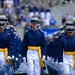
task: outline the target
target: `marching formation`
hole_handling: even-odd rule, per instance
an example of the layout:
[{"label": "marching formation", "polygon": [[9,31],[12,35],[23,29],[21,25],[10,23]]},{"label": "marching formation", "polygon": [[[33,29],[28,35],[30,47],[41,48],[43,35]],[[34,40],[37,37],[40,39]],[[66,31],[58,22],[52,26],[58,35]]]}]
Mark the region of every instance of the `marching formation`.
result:
[{"label": "marching formation", "polygon": [[[12,69],[12,73],[7,73],[7,75],[18,75],[19,72],[20,74],[20,72],[25,74],[26,73],[28,75],[59,75],[59,70],[60,72],[61,70],[61,74],[60,75],[74,75],[75,71],[75,34],[74,29],[75,31],[74,22],[70,21],[66,21],[63,25],[63,26],[59,28],[58,32],[53,34],[53,38],[52,36],[48,42],[47,41],[45,37],[44,32],[40,29],[39,18],[37,17],[32,17],[30,20],[30,26],[31,28],[25,32],[23,40],[22,41],[20,37],[19,36],[16,32],[17,30],[14,26],[9,24],[8,19],[6,16],[2,15],[0,15],[0,63],[1,71],[3,67],[7,65],[11,65]],[[51,71],[53,70],[53,69],[53,65],[55,69],[56,66],[58,70],[59,69],[58,73],[54,71]],[[5,74],[0,72],[0,75],[5,75]],[[52,69],[52,70],[49,70],[51,69]]]}]

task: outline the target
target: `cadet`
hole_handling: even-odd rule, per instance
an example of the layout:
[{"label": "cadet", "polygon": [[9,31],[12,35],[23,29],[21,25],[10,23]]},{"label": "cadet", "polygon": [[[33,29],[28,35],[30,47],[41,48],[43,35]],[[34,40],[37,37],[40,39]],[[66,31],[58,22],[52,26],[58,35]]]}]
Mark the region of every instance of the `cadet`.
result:
[{"label": "cadet", "polygon": [[[46,47],[47,45],[45,37],[43,32],[41,30],[40,31],[38,27],[39,21],[38,17],[34,17],[30,20],[31,24],[31,30],[27,31],[25,34],[23,41],[23,50],[22,48],[23,52],[23,57],[27,57],[27,61],[29,69],[28,75],[40,75],[41,67],[40,69],[40,65],[42,67],[44,67],[44,63],[41,61],[43,60],[44,62],[45,58],[46,52]],[[41,59],[42,57],[42,60]]]},{"label": "cadet", "polygon": [[13,42],[9,33],[7,33],[4,31],[5,27],[5,23],[6,25],[5,21],[0,21],[0,48],[3,49],[8,48],[8,56],[12,56],[13,54],[12,50],[13,52]]},{"label": "cadet", "polygon": [[[63,26],[63,30],[62,28],[63,32],[62,34],[60,30],[60,34],[61,33],[58,38],[57,41],[57,47],[59,43],[61,39],[62,39],[67,35],[66,32],[66,26],[74,26],[74,23],[71,21],[66,21]],[[59,53],[57,53],[57,54],[60,58]],[[59,63],[62,59],[59,59],[61,60],[58,60]]]},{"label": "cadet", "polygon": [[13,41],[14,41],[15,45],[14,46],[15,48],[13,52],[14,52],[14,56],[16,57],[20,54],[22,53],[20,53],[21,51],[20,52],[21,48],[22,44],[21,45],[21,40],[17,34],[16,35],[17,29],[12,25],[7,25],[7,29],[11,30],[14,34],[15,37]]},{"label": "cadet", "polygon": [[56,33],[54,36],[54,33],[51,41],[50,41],[47,47],[47,52],[48,50],[47,55],[48,56],[50,56],[46,59],[49,60],[50,57],[53,64],[54,61],[55,63],[57,59],[56,58],[56,53],[57,49],[56,51],[57,47],[57,38]]},{"label": "cadet", "polygon": [[[60,57],[58,57],[58,60],[62,60],[59,62],[63,62],[63,67],[64,71],[66,74],[70,74],[69,64],[70,65],[75,69],[75,61],[74,57],[75,57],[74,53],[75,49],[75,37],[74,30],[74,26],[66,26],[66,34],[60,41],[58,47],[58,52]],[[63,49],[64,51],[64,57],[63,54]]]},{"label": "cadet", "polygon": [[4,29],[5,27],[4,31],[7,33],[10,33],[12,40],[14,40],[14,36],[15,37],[13,33],[10,29],[7,29],[7,25],[9,24],[8,19],[5,15],[0,15],[0,21],[4,21],[3,22],[5,21]]}]

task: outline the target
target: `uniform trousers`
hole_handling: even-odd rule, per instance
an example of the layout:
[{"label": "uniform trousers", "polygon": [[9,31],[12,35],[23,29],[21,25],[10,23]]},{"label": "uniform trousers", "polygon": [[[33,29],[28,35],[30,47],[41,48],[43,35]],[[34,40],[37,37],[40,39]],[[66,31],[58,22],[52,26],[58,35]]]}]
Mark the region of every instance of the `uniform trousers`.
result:
[{"label": "uniform trousers", "polygon": [[28,69],[28,75],[40,75],[41,72],[40,61],[39,62],[40,58],[37,50],[28,50],[27,53],[27,57]]},{"label": "uniform trousers", "polygon": [[3,52],[0,52],[0,66],[1,68],[4,64],[5,66],[5,57]]},{"label": "uniform trousers", "polygon": [[63,68],[64,66],[64,71],[66,74],[70,74],[74,72],[72,72],[73,70],[73,64],[74,60],[73,62],[73,56],[71,55],[63,55],[63,65],[64,63]]}]

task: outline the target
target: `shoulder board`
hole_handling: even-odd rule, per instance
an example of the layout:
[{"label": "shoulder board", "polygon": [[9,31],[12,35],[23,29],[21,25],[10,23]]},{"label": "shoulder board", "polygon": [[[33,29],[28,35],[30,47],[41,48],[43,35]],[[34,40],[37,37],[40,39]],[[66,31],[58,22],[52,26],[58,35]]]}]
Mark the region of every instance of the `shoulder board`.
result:
[{"label": "shoulder board", "polygon": [[10,33],[6,33],[9,35],[10,35]]},{"label": "shoulder board", "polygon": [[39,29],[40,32],[45,32],[41,30],[43,29]]},{"label": "shoulder board", "polygon": [[4,32],[5,34],[10,35],[10,33],[8,32]]},{"label": "shoulder board", "polygon": [[65,39],[66,37],[64,34],[61,39]]},{"label": "shoulder board", "polygon": [[26,32],[30,31],[28,30],[24,31]]},{"label": "shoulder board", "polygon": [[17,38],[16,35],[15,38]]}]

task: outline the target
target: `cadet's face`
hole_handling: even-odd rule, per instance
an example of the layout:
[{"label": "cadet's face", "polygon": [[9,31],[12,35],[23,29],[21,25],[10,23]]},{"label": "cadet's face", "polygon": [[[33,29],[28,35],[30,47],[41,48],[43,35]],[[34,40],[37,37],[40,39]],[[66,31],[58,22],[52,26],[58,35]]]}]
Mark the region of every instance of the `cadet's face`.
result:
[{"label": "cadet's face", "polygon": [[4,27],[0,27],[0,32],[3,32],[6,27],[5,28],[6,24],[6,23],[2,26]]},{"label": "cadet's face", "polygon": [[7,26],[7,23],[5,21],[4,28],[8,27]]},{"label": "cadet's face", "polygon": [[67,32],[67,35],[70,37],[75,33],[73,32]]},{"label": "cadet's face", "polygon": [[31,25],[33,29],[37,29],[38,24],[36,23],[31,23]]}]

